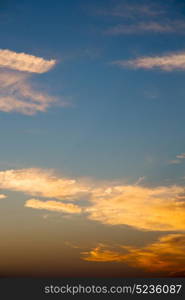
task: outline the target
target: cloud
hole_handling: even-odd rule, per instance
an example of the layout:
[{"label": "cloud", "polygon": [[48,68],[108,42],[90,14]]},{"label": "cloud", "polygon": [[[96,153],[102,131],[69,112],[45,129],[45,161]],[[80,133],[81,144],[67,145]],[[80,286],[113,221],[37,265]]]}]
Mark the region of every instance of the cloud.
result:
[{"label": "cloud", "polygon": [[[55,175],[53,171],[35,168],[25,169],[0,171],[0,189],[21,192],[34,197],[51,198],[56,200],[77,201],[86,199],[86,205],[79,204],[78,208],[88,219],[114,226],[119,225],[124,225],[133,227],[139,230],[156,231],[185,231],[185,187],[173,185],[171,186],[146,187],[139,185],[140,181],[130,185],[117,185],[109,183],[93,182],[89,180],[75,179]],[[36,204],[35,209],[38,204],[44,208],[57,205],[53,200],[48,202],[34,202],[39,200],[32,199],[32,208]]]},{"label": "cloud", "polygon": [[185,153],[181,153],[182,154],[175,156],[179,159],[185,159]]},{"label": "cloud", "polygon": [[169,161],[169,164],[179,164],[183,162],[183,159],[185,159],[185,153],[180,153],[182,154],[176,155],[176,157],[177,159]]},{"label": "cloud", "polygon": [[63,177],[58,177],[54,175],[52,171],[34,168],[28,169],[13,170],[0,171],[0,188],[16,191],[22,192],[29,195],[34,196],[49,198],[62,199],[70,199],[74,200],[84,194],[88,193],[90,187],[84,183],[76,179],[72,179]]},{"label": "cloud", "polygon": [[135,267],[146,270],[151,272],[161,272],[169,274],[167,275],[172,275],[176,273],[180,273],[185,275],[185,234],[170,234],[159,238],[159,240],[144,247],[138,248],[137,247],[120,245],[115,247],[107,245],[100,244],[96,247],[90,251],[82,252],[82,259],[87,261],[100,262],[122,262],[127,264],[135,268]]},{"label": "cloud", "polygon": [[160,7],[162,6],[157,5],[154,3],[143,3],[145,4],[139,3],[140,4],[135,3],[129,4],[131,3],[125,3],[123,4],[119,4],[109,9],[101,9],[97,10],[97,14],[108,16],[117,17],[131,18],[142,17],[153,17],[158,16],[164,13],[164,10]]},{"label": "cloud", "polygon": [[82,259],[86,261],[101,262],[120,262],[124,261],[125,257],[126,256],[119,252],[118,252],[116,248],[116,251],[112,245],[112,247],[108,245],[100,243],[96,247],[89,251],[81,252],[82,256],[83,255]]},{"label": "cloud", "polygon": [[82,212],[82,208],[76,205],[69,203],[65,203],[54,201],[41,201],[37,199],[29,199],[31,200],[27,200],[25,204],[25,207],[42,210],[46,210],[59,212],[64,213],[73,214],[77,214]]},{"label": "cloud", "polygon": [[12,112],[16,112],[27,115],[34,115],[38,112],[46,112],[48,108],[54,105],[60,105],[65,106],[68,104],[65,102],[59,102],[57,98],[50,96],[43,92],[37,91],[30,82],[30,77],[32,73],[43,73],[49,71],[56,63],[55,59],[49,61],[35,56],[22,53],[18,53],[8,50],[0,50],[0,70],[1,68],[0,77],[0,111],[6,112],[8,113]]},{"label": "cloud", "polygon": [[[10,88],[14,86],[16,84],[28,78],[28,75],[22,72],[8,71],[3,70],[3,71],[0,72],[0,89],[2,90],[4,88]],[[2,95],[2,92],[1,93]]]},{"label": "cloud", "polygon": [[133,60],[126,61],[122,60],[118,61],[115,61],[112,63],[122,67],[128,67],[138,69],[138,68],[147,69],[159,68],[165,71],[181,70],[185,70],[185,52],[181,52],[183,53],[171,54],[165,56],[147,57],[138,58]]},{"label": "cloud", "polygon": [[109,225],[125,225],[133,227],[139,230],[160,231],[185,231],[185,188],[180,186],[165,186],[152,188],[135,185],[125,185],[121,186],[114,186],[103,190],[99,189],[93,192],[92,200],[92,206],[87,209],[89,219],[101,222],[101,223]]},{"label": "cloud", "polygon": [[0,75],[0,90],[1,94],[0,99],[0,111],[7,112],[18,112],[27,115],[33,115],[40,111],[40,112],[44,112],[52,105],[57,104],[57,99],[49,96],[45,93],[36,91],[28,81],[28,77],[25,73],[12,71],[3,71]]},{"label": "cloud", "polygon": [[4,199],[8,197],[7,196],[3,194],[0,194],[0,199]]},{"label": "cloud", "polygon": [[152,33],[150,32],[157,33],[180,33],[184,34],[185,26],[185,22],[183,21],[172,21],[174,22],[167,21],[166,23],[156,22],[158,21],[153,21],[151,22],[141,22],[133,24],[123,24],[117,25],[108,29],[104,31],[107,34],[114,35],[129,34],[133,34]]},{"label": "cloud", "polygon": [[56,63],[56,60],[52,59],[53,60],[46,60],[40,57],[37,57],[33,55],[22,53],[17,53],[13,51],[5,49],[0,49],[0,67],[2,68],[6,68],[15,70],[28,72],[35,73],[42,73],[46,72],[52,68]]}]

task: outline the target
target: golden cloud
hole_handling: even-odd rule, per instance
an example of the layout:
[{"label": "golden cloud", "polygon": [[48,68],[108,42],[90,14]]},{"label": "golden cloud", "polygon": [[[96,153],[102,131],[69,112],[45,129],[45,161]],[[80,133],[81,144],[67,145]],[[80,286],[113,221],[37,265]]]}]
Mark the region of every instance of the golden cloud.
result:
[{"label": "golden cloud", "polygon": [[102,223],[112,225],[126,225],[134,227],[141,230],[162,231],[185,231],[185,191],[184,187],[176,186],[169,186],[150,188],[134,185],[110,187],[103,190],[99,189],[95,190],[92,199],[93,205],[87,209],[90,219],[102,222]]},{"label": "golden cloud", "polygon": [[96,221],[109,225],[125,225],[133,227],[139,230],[158,231],[185,231],[185,188],[182,186],[173,186],[145,187],[138,184],[128,185],[118,185],[104,184],[97,182],[92,182],[79,179],[73,179],[55,175],[53,171],[34,168],[28,169],[0,171],[0,188],[14,191],[18,191],[36,197],[41,197],[60,200],[79,200],[85,198],[88,203],[81,211],[85,214],[87,218]]},{"label": "golden cloud", "polygon": [[152,243],[144,247],[138,248],[131,246],[124,246],[114,247],[102,244],[100,244],[96,247],[90,251],[82,252],[82,259],[87,261],[100,262],[122,262],[134,267],[140,268],[152,272],[161,272],[169,274],[167,275],[180,274],[185,274],[185,234],[170,234],[160,238],[157,242]]},{"label": "golden cloud", "polygon": [[3,194],[0,194],[0,199],[4,199],[8,197],[7,196]]},{"label": "golden cloud", "polygon": [[35,199],[31,199],[27,201],[26,200],[25,207],[27,207],[35,209],[46,210],[59,212],[71,214],[76,214],[81,213],[82,209],[82,208],[76,205],[69,203],[65,203],[54,201],[42,201]]},{"label": "golden cloud", "polygon": [[0,67],[7,68],[15,70],[28,72],[35,73],[42,73],[46,72],[50,69],[56,64],[56,60],[52,59],[53,60],[46,60],[40,57],[37,57],[33,55],[22,53],[17,53],[13,51],[5,49],[0,49]]},{"label": "golden cloud", "polygon": [[122,253],[116,250],[113,250],[113,247],[109,246],[105,244],[99,243],[96,247],[89,251],[81,252],[82,256],[83,255],[82,259],[86,261],[101,262],[121,262],[125,260],[125,255]]},{"label": "golden cloud", "polygon": [[8,189],[14,191],[19,191],[33,196],[37,196],[49,198],[64,199],[70,199],[74,200],[83,194],[89,192],[89,187],[83,183],[75,179],[71,179],[63,177],[61,178],[54,175],[52,171],[45,170],[33,168],[28,169],[0,171],[0,187],[4,189]]}]

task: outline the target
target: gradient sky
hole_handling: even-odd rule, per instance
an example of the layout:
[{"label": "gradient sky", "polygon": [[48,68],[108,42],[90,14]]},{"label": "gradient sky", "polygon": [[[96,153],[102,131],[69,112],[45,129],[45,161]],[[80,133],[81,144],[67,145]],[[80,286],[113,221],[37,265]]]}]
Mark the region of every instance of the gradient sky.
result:
[{"label": "gradient sky", "polygon": [[185,4],[181,1],[141,1],[105,0],[97,1],[83,0],[41,1],[5,0],[0,5],[0,184],[0,232],[2,247],[0,266],[0,275],[65,276],[107,276],[111,274],[115,276],[160,276],[171,276],[185,274],[184,254],[185,228],[185,168],[184,98],[185,54]]}]

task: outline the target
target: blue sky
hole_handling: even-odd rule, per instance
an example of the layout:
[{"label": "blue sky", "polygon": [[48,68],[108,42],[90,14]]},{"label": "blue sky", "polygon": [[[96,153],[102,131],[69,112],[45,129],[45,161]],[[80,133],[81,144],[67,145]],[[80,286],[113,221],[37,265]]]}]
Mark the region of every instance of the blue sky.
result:
[{"label": "blue sky", "polygon": [[[112,61],[130,59],[140,56],[162,55],[169,52],[184,51],[185,41],[182,34],[166,33],[138,33],[114,36],[105,34],[103,30],[124,22],[131,22],[127,18],[104,15],[100,11],[113,9],[117,1],[110,1],[108,6],[104,1],[79,1],[75,4],[70,1],[60,1],[51,5],[50,1],[38,1],[30,3],[26,1],[16,1],[16,3],[10,1],[4,8],[2,13],[4,17],[1,23],[1,41],[3,48],[18,52],[23,52],[47,58],[56,58],[58,62],[55,68],[46,74],[33,76],[33,82],[57,97],[70,103],[69,107],[54,107],[45,114],[40,113],[34,116],[28,117],[12,113],[8,115],[1,112],[1,138],[7,141],[1,149],[2,161],[15,161],[24,165],[35,165],[61,168],[72,174],[116,179],[122,177],[128,177],[134,180],[141,176],[159,177],[161,181],[160,167],[165,177],[168,177],[168,162],[184,150],[184,89],[183,85],[184,71],[165,72],[160,70],[138,70],[122,69],[111,64]],[[176,0],[171,7],[167,6],[167,17],[173,13],[178,16],[184,12]],[[174,166],[172,177],[176,173],[176,178],[184,174],[180,167]],[[136,16],[134,22],[138,22]]]},{"label": "blue sky", "polygon": [[[129,198],[133,195],[125,185],[131,185],[134,193],[143,194],[142,187],[150,189],[144,192],[154,195],[150,187],[154,188],[157,195],[161,193],[160,186],[164,189],[160,201],[167,201],[165,195],[169,193],[170,201],[183,193],[184,186],[185,138],[184,128],[185,94],[184,80],[185,68],[185,22],[184,18],[185,6],[181,1],[136,1],[110,0],[92,1],[88,0],[40,1],[10,1],[0,3],[0,34],[1,38],[0,55],[0,186],[0,195],[8,194],[17,201],[14,208],[17,212],[28,214],[30,220],[40,216],[38,212],[27,213],[27,208],[19,207],[20,203],[32,199],[24,198],[26,193],[32,196],[55,199],[73,197],[73,186],[69,194],[47,191],[49,195],[39,189],[41,180],[44,187],[49,183],[51,174],[41,170],[50,169],[67,178],[80,178],[80,186],[74,186],[75,189],[91,194],[90,198],[95,208],[101,211],[107,205],[106,200],[102,200],[102,206],[93,198],[107,193],[99,187],[106,183],[111,186],[117,181]],[[149,226],[147,222],[135,224],[131,217],[124,225],[134,226],[139,230],[150,230],[153,223],[155,233],[160,231],[155,218]],[[91,215],[90,220],[100,221],[104,224],[115,225],[115,220],[107,216],[94,215],[90,208]],[[167,230],[182,230],[181,218],[177,227],[169,221],[165,224],[159,224]],[[30,202],[25,206],[40,209],[41,202]],[[59,175],[55,179],[57,185],[50,188],[56,190],[63,179]],[[36,190],[31,193],[28,186],[32,180]],[[79,210],[76,206],[63,207],[64,210]],[[72,226],[66,223],[69,228],[66,232],[73,232]],[[171,212],[166,210],[167,219],[170,220]],[[141,185],[141,190],[136,190],[137,184]],[[11,210],[9,199],[6,206]],[[150,237],[146,236],[142,239],[148,241]],[[146,207],[142,199],[141,207]],[[37,218],[38,226],[43,227]],[[113,194],[118,192],[112,188]],[[127,239],[129,234],[125,228]]]}]

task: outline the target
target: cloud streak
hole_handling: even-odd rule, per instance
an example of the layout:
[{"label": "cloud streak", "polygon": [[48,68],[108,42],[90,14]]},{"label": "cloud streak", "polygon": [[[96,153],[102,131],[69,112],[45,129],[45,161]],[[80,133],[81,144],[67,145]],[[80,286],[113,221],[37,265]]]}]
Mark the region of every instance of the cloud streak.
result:
[{"label": "cloud streak", "polygon": [[101,9],[97,10],[97,14],[103,15],[106,16],[118,17],[125,18],[129,18],[148,17],[154,17],[164,14],[164,10],[160,6],[153,3],[149,3],[141,4],[143,3],[137,4],[136,2],[131,4],[129,3],[119,4],[109,9]]},{"label": "cloud streak", "polygon": [[161,56],[145,57],[138,58],[133,60],[124,61],[124,60],[115,61],[112,63],[121,67],[128,67],[136,69],[148,69],[146,70],[158,68],[159,69],[166,71],[181,70],[185,70],[185,52],[181,52],[183,53],[178,53]]},{"label": "cloud streak", "polygon": [[52,68],[56,63],[56,60],[46,60],[40,57],[37,57],[33,55],[22,53],[17,53],[13,51],[5,49],[0,49],[0,67],[21,71],[29,72],[34,73],[42,73],[46,72]]},{"label": "cloud streak", "polygon": [[65,203],[54,201],[41,201],[37,199],[29,199],[31,200],[27,200],[25,204],[25,207],[42,210],[46,210],[51,211],[64,213],[73,214],[78,214],[82,212],[82,208],[74,204],[68,203],[67,204]]},{"label": "cloud streak", "polygon": [[28,77],[25,73],[12,71],[5,71],[0,74],[0,90],[1,94],[0,99],[0,110],[4,112],[18,112],[27,115],[33,115],[39,112],[45,112],[52,105],[57,104],[57,99],[46,94],[45,93],[36,91],[28,81]]},{"label": "cloud streak", "polygon": [[111,35],[118,35],[127,34],[125,35],[132,34],[137,34],[152,33],[150,32],[157,33],[179,33],[184,34],[185,26],[185,22],[183,21],[177,21],[162,23],[157,21],[154,21],[150,22],[141,22],[133,24],[120,24],[112,27],[104,31],[104,33]]},{"label": "cloud streak", "polygon": [[94,249],[85,252],[81,252],[83,260],[94,262],[120,262],[125,263],[135,268],[135,267],[146,270],[152,272],[161,272],[165,273],[170,276],[180,273],[185,275],[185,234],[170,234],[159,238],[159,240],[144,247],[138,248],[137,247],[120,245],[115,247],[103,244],[98,244]]},{"label": "cloud streak", "polygon": [[180,153],[182,154],[176,155],[176,159],[170,161],[169,163],[172,164],[178,164],[182,163],[185,158],[185,153]]},{"label": "cloud streak", "polygon": [[[48,71],[56,64],[56,60],[46,60],[42,58],[27,54],[23,53],[18,53],[8,50],[0,50],[0,70],[1,68],[0,77],[0,111],[8,113],[16,112],[27,115],[34,115],[38,112],[46,112],[50,107],[55,105],[59,105],[58,99],[43,92],[37,91],[30,82],[30,75],[37,73],[43,73]],[[60,105],[65,106],[68,104],[64,102],[60,102]]]}]

